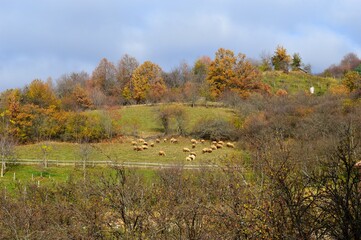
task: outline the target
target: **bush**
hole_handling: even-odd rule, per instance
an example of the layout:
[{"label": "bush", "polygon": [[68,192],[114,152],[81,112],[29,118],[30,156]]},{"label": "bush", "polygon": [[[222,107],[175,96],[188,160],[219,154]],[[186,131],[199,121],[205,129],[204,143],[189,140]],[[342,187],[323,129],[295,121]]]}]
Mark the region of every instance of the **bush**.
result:
[{"label": "bush", "polygon": [[193,130],[192,135],[197,138],[199,138],[211,140],[237,140],[238,138],[238,132],[236,128],[229,122],[225,120],[221,119],[201,119],[195,126]]}]

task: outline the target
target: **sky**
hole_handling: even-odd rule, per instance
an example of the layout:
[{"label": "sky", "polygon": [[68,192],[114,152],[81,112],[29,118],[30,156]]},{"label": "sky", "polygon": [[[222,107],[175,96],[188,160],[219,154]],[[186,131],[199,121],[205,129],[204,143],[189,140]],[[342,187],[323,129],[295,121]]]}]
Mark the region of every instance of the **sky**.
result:
[{"label": "sky", "polygon": [[200,56],[210,56],[213,60],[216,50],[222,47],[238,53],[243,53],[253,59],[260,59],[261,53],[272,54],[278,45],[285,47],[289,54],[299,53],[305,64],[311,64],[313,73],[319,73],[332,64],[337,64],[347,53],[354,52],[361,58],[361,1],[356,0],[217,0],[37,0],[0,1],[0,91],[10,88],[23,87],[35,79],[47,80],[50,76],[54,82],[64,74],[85,71],[91,74],[102,58],[106,58],[116,65],[124,54],[132,55],[141,63],[148,60],[158,64],[165,71],[170,71],[184,62],[192,65]]}]

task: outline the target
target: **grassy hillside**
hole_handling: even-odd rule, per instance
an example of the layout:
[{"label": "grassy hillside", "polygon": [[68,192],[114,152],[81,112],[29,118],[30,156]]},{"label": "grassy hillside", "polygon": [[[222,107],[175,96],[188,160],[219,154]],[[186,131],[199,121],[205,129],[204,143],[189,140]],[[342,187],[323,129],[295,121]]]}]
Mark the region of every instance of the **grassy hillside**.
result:
[{"label": "grassy hillside", "polygon": [[[162,133],[163,129],[160,121],[157,116],[157,110],[163,106],[159,105],[154,106],[142,105],[136,105],[132,106],[124,107],[119,110],[121,118],[120,119],[120,123],[123,135],[138,135],[144,137],[157,135]],[[193,127],[202,119],[209,118],[215,118],[220,119],[231,120],[234,115],[231,109],[223,108],[219,108],[195,107],[183,106],[186,113],[186,131],[188,132],[192,131]],[[170,127],[175,124],[170,123]]]},{"label": "grassy hillside", "polygon": [[308,91],[312,85],[315,89],[315,94],[322,94],[326,92],[331,86],[339,84],[339,81],[333,78],[328,78],[306,74],[301,72],[291,72],[287,74],[279,71],[274,71],[270,72],[263,72],[263,81],[271,86],[273,93],[275,93],[279,89],[285,89],[288,93],[293,94],[303,91]]}]

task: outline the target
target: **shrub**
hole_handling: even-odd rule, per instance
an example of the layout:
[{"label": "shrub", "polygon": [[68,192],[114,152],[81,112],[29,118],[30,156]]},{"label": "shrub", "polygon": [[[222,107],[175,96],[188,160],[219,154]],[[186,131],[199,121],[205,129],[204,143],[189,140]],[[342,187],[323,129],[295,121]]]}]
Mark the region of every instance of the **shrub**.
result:
[{"label": "shrub", "polygon": [[225,120],[221,119],[201,119],[195,126],[192,133],[192,136],[199,138],[211,140],[236,140],[238,137],[238,132],[236,128],[229,122]]}]

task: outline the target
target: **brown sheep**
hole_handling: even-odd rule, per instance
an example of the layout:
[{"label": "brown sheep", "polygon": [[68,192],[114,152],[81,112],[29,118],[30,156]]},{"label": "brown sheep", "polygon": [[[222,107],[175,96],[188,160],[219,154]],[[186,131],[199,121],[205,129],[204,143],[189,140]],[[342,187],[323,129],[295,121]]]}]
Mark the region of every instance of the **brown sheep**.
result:
[{"label": "brown sheep", "polygon": [[183,148],[183,152],[190,152],[190,149],[188,148]]},{"label": "brown sheep", "polygon": [[226,146],[230,148],[235,148],[235,145],[233,143],[227,142]]}]

